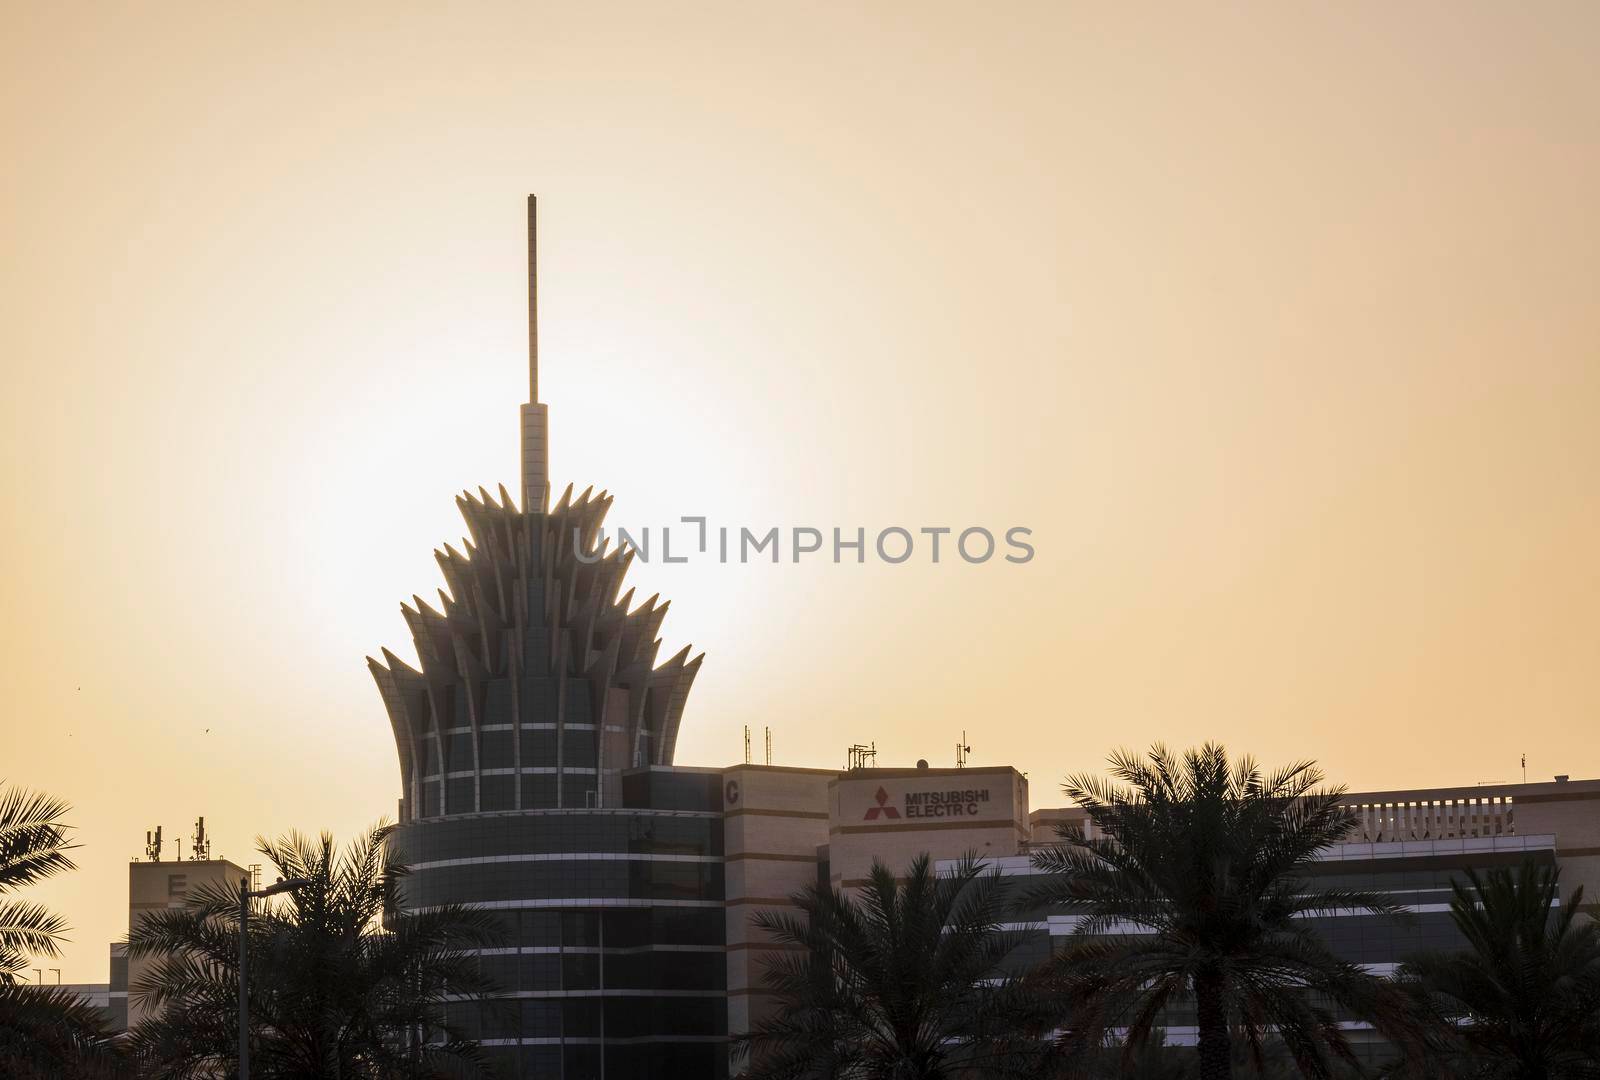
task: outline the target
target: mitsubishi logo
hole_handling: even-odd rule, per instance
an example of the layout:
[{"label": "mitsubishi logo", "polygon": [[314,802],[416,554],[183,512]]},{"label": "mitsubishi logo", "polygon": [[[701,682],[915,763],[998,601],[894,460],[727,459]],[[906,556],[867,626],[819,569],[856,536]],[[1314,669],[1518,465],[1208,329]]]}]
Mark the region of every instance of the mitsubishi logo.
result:
[{"label": "mitsubishi logo", "polygon": [[878,805],[868,808],[863,820],[876,820],[881,815],[890,819],[900,819],[899,810],[887,805],[889,796],[885,789],[880,786],[875,795],[875,799]]}]

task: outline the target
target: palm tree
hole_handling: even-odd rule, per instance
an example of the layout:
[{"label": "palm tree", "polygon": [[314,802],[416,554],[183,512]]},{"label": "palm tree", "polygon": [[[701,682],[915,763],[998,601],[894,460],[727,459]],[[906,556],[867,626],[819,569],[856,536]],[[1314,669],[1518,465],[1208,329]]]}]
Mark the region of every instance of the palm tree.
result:
[{"label": "palm tree", "polygon": [[11,1080],[121,1080],[127,1076],[126,1064],[105,1028],[101,1012],[76,994],[55,986],[39,986],[16,982],[0,983],[0,1074]]},{"label": "palm tree", "polygon": [[[275,903],[258,902],[251,915],[248,945],[252,1065],[264,1076],[355,1078],[432,1077],[446,1069],[476,1071],[482,1054],[446,1017],[445,1001],[485,990],[474,949],[499,943],[503,924],[489,912],[452,905],[411,913],[402,912],[400,884],[407,871],[388,841],[393,827],[379,824],[339,853],[329,833],[316,840],[294,833],[274,843],[257,838],[258,848],[283,877],[310,880]],[[158,1011],[131,1032],[133,1049],[150,1076],[172,1079],[218,1075],[237,1057],[239,894],[220,885],[195,888],[187,908],[147,913],[130,932],[128,955],[158,959],[130,991]]]},{"label": "palm tree", "polygon": [[[1112,1039],[1096,1053],[1070,1055],[1061,1073],[1076,1080],[1194,1080],[1199,1074],[1199,1062],[1192,1046],[1167,1045],[1161,1029],[1155,1029],[1143,1043],[1130,1046]],[[1237,1042],[1232,1049],[1233,1067],[1245,1071],[1256,1080],[1299,1080],[1301,1072],[1285,1054],[1281,1043],[1270,1044],[1261,1059],[1254,1059],[1247,1046]],[[1045,1069],[1044,1075],[1054,1075]]]},{"label": "palm tree", "polygon": [[[0,900],[0,1060],[9,1078],[114,1076],[118,1059],[98,1011],[76,995],[58,989],[24,985],[18,979],[33,955],[57,958],[67,925],[63,919],[39,904],[15,900]],[[74,867],[68,852],[67,804],[60,799],[12,786],[0,792],[0,893],[10,892]]]},{"label": "palm tree", "polygon": [[1458,1076],[1526,1080],[1562,1080],[1600,1076],[1600,924],[1580,911],[1583,889],[1575,889],[1563,904],[1559,894],[1559,868],[1527,860],[1516,870],[1467,871],[1465,882],[1452,882],[1451,918],[1467,942],[1465,951],[1433,951],[1411,958],[1396,976],[1423,991],[1455,1038]]},{"label": "palm tree", "polygon": [[[62,821],[69,808],[59,799],[13,786],[0,793],[0,893],[12,891],[76,866],[68,858],[67,825]],[[59,945],[67,928],[65,921],[38,904],[11,900],[0,901],[0,982],[11,983],[27,966],[29,956],[36,954],[53,958],[59,956]]]},{"label": "palm tree", "polygon": [[1201,1080],[1223,1080],[1232,1076],[1233,1039],[1237,1032],[1258,1067],[1269,1039],[1281,1042],[1306,1077],[1329,1077],[1355,1058],[1336,1018],[1337,1005],[1372,1015],[1391,993],[1381,981],[1331,953],[1305,917],[1354,910],[1393,915],[1395,909],[1378,896],[1362,892],[1314,889],[1307,874],[1319,851],[1346,838],[1355,821],[1341,805],[1343,788],[1323,789],[1323,774],[1310,762],[1300,762],[1265,776],[1248,756],[1230,764],[1224,748],[1209,744],[1179,757],[1158,744],[1145,760],[1124,750],[1109,759],[1114,783],[1087,776],[1068,777],[1063,790],[1086,811],[1095,836],[1072,826],[1061,829],[1062,844],[1033,855],[1034,866],[1047,874],[1028,902],[1058,906],[1081,917],[1065,949],[1043,964],[1034,981],[1061,1009],[1061,1049],[1083,1058],[1114,1033],[1132,1056],[1172,1006],[1193,1006],[1197,1015]]},{"label": "palm tree", "polygon": [[801,914],[758,911],[754,920],[775,942],[794,948],[768,961],[763,983],[778,999],[777,1010],[736,1042],[736,1052],[751,1059],[746,1080],[934,1080],[1019,1074],[1029,1059],[1029,1045],[1017,1035],[1031,1011],[1018,983],[1000,971],[1027,934],[1000,929],[1009,907],[1004,880],[970,855],[949,875],[938,875],[925,854],[911,864],[903,881],[877,862],[858,899],[836,890],[813,886],[791,897]]}]

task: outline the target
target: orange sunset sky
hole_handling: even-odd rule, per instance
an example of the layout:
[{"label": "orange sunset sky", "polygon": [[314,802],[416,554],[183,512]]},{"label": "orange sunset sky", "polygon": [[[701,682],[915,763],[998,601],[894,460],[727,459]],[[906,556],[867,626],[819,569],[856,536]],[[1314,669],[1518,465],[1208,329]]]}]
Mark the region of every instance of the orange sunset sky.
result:
[{"label": "orange sunset sky", "polygon": [[1391,3],[1134,6],[1076,4],[214,5],[0,3],[0,360],[4,365],[0,776],[71,800],[81,869],[28,892],[72,921],[65,981],[105,980],[107,943],[126,931],[126,864],[153,825],[183,838],[204,813],[220,854],[247,863],[254,834],[329,827],[344,837],[394,810],[400,782],[388,723],[362,657],[385,646],[413,656],[397,604],[443,584],[430,551],[464,532],[452,499],[462,487],[517,482],[517,404],[526,398],[523,196],[541,197],[542,398],[551,406],[552,481],[610,488],[614,524],[657,527],[687,514],[734,526],[1032,528],[1033,562],[635,566],[630,582],[671,599],[663,657],[689,641],[708,652],[682,727],[678,762],[714,766],[742,758],[741,726],[772,727],[778,764],[840,767],[847,743],[876,740],[880,764],[949,763],[964,728],[977,762],[1027,770],[1035,806],[1054,804],[1065,771],[1097,768],[1113,746],[1218,739],[1273,763],[1306,755],[1358,790],[1502,780],[1600,775],[1600,265],[1600,6],[1586,3]]}]

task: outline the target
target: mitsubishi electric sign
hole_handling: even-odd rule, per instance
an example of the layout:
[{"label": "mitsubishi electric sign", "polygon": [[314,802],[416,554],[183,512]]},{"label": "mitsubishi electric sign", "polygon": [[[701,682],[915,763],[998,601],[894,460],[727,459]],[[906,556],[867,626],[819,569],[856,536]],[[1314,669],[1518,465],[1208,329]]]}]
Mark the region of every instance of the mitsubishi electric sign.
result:
[{"label": "mitsubishi electric sign", "polygon": [[892,793],[888,786],[880,785],[872,797],[873,805],[867,806],[862,821],[958,818],[975,818],[989,810],[992,799],[990,787],[922,790],[898,790]]},{"label": "mitsubishi electric sign", "polygon": [[990,801],[990,792],[988,788],[978,789],[948,790],[921,792],[909,792],[904,796],[905,814],[907,818],[977,817],[981,807]]}]

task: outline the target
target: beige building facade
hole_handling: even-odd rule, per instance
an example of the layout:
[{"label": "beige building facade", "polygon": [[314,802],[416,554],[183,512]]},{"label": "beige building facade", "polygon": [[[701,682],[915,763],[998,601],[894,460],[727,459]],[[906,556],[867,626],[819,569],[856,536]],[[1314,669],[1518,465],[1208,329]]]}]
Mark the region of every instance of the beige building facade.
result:
[{"label": "beige building facade", "polygon": [[[218,885],[236,892],[242,880],[250,877],[251,871],[224,859],[180,861],[136,861],[129,864],[129,932],[150,912],[184,907],[193,891],[202,884]],[[128,1027],[137,1025],[148,1011],[137,999],[130,997],[130,988],[136,986],[154,961],[148,958],[127,957],[124,944],[111,945],[110,1013]]]},{"label": "beige building facade", "polygon": [[876,860],[900,872],[919,855],[952,860],[971,853],[987,859],[1024,852],[1030,835],[1027,780],[1010,767],[819,770],[743,764],[722,770],[727,966],[728,1025],[731,1036],[749,1030],[775,1007],[762,982],[764,963],[783,949],[756,925],[755,912],[795,910],[792,897],[811,885],[852,890],[864,884]]},{"label": "beige building facade", "polygon": [[[763,990],[763,962],[779,950],[753,922],[757,910],[795,910],[790,896],[812,884],[850,891],[864,885],[875,860],[901,872],[919,855],[928,854],[945,873],[966,854],[976,854],[1010,877],[1031,875],[1030,852],[1057,842],[1062,825],[1094,832],[1082,808],[1029,809],[1028,780],[1010,767],[814,770],[743,765],[722,770],[725,839],[729,1035],[748,1031],[777,1006]],[[1404,956],[1423,947],[1449,947],[1456,937],[1448,915],[1449,884],[1469,870],[1514,865],[1528,859],[1561,866],[1563,896],[1582,885],[1587,903],[1600,902],[1600,780],[1576,781],[1560,778],[1548,782],[1348,793],[1346,801],[1358,824],[1348,841],[1323,853],[1314,874],[1390,894],[1409,915],[1400,921],[1366,916],[1324,920],[1334,948],[1379,974],[1391,971]],[[1072,920],[1052,917],[1038,924],[1040,955],[1056,945]],[[1168,1034],[1181,1044],[1193,1035],[1180,1022]]]}]

